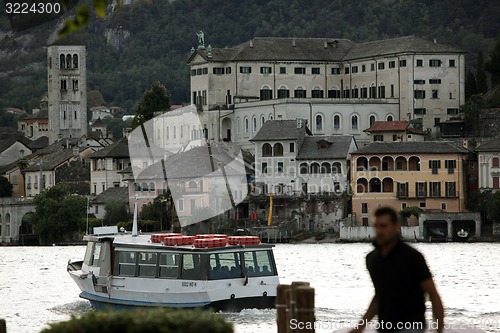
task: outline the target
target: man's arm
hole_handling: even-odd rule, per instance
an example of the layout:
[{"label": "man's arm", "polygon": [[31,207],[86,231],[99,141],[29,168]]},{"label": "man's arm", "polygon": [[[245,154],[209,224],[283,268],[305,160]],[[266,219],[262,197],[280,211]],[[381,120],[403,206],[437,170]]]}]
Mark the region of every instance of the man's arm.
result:
[{"label": "man's arm", "polygon": [[437,320],[438,328],[437,332],[442,333],[444,326],[444,310],[443,305],[432,278],[430,278],[421,282],[420,285],[423,290],[429,294],[429,297],[432,304],[432,308],[434,320]]},{"label": "man's arm", "polygon": [[350,333],[361,333],[366,327],[368,322],[372,320],[377,313],[377,311],[376,296],[374,296],[366,312],[359,322],[357,326],[357,327],[350,331]]}]

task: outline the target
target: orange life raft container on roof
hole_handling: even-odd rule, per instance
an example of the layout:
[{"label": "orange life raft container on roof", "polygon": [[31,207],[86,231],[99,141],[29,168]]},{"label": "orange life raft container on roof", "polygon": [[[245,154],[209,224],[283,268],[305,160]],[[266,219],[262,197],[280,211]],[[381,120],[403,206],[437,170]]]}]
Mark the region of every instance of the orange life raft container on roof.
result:
[{"label": "orange life raft container on roof", "polygon": [[228,237],[228,244],[231,245],[258,245],[260,244],[260,240],[258,236],[232,236]]},{"label": "orange life raft container on roof", "polygon": [[152,234],[151,237],[151,242],[154,243],[160,243],[162,242],[164,238],[176,236],[183,236],[179,233],[164,233],[162,234]]},{"label": "orange life raft container on roof", "polygon": [[177,236],[167,237],[163,239],[163,244],[166,246],[176,246],[187,245],[191,245],[193,244],[195,240],[195,236],[187,236],[179,235],[181,236]]}]

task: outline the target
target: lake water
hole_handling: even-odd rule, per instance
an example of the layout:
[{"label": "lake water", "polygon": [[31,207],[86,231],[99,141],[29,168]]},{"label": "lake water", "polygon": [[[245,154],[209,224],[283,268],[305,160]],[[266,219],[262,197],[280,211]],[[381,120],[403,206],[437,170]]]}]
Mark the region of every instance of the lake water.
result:
[{"label": "lake water", "polygon": [[[50,322],[65,320],[72,315],[91,310],[89,303],[78,297],[79,291],[66,272],[67,260],[83,258],[84,246],[69,247],[0,247],[0,317],[7,320],[8,333],[28,333],[38,332]],[[373,294],[373,288],[364,263],[365,256],[373,247],[369,244],[360,243],[356,244],[282,244],[275,247],[275,255],[282,284],[294,281],[309,281],[316,291],[316,304],[317,332],[332,332],[332,327],[339,327],[362,316]],[[414,244],[426,257],[443,300],[448,321],[459,324],[468,323],[481,325],[487,332],[500,332],[500,244],[481,243],[471,244],[450,243],[446,244]],[[276,333],[275,311],[249,309],[236,314],[220,314],[235,323],[236,333]]]}]

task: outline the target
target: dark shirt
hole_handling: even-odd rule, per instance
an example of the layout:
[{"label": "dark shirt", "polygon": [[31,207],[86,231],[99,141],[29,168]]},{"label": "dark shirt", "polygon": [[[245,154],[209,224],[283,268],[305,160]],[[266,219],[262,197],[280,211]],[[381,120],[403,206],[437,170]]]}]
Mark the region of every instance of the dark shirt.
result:
[{"label": "dark shirt", "polygon": [[379,324],[383,325],[379,331],[384,332],[389,332],[397,330],[397,323],[401,322],[405,323],[410,322],[412,323],[425,322],[425,303],[424,292],[419,283],[432,277],[423,255],[414,248],[400,240],[385,257],[379,251],[378,245],[374,242],[375,249],[366,256],[366,264],[375,288],[375,292]]}]

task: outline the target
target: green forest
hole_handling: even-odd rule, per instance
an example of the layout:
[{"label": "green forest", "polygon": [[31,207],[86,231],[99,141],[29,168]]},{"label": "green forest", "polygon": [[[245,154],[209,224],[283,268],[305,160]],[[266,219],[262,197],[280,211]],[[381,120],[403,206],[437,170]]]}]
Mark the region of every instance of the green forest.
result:
[{"label": "green forest", "polygon": [[[117,105],[132,111],[146,89],[155,81],[160,81],[171,94],[171,105],[189,101],[189,73],[186,62],[191,48],[197,44],[196,31],[204,30],[206,43],[214,47],[232,46],[256,36],[321,37],[346,38],[356,41],[366,41],[408,35],[414,35],[459,47],[467,52],[467,70],[475,70],[476,58],[479,49],[487,56],[500,32],[500,2],[488,0],[372,0],[361,1],[340,0],[179,0],[137,0],[132,5],[122,6],[102,19],[92,18],[88,28],[72,35],[87,46],[88,89],[101,91],[107,105]],[[36,107],[37,101],[46,89],[46,45],[50,34],[58,29],[55,21],[25,31],[8,34],[0,40],[0,108],[10,106],[28,109]],[[8,31],[8,19],[0,15],[0,31]],[[111,30],[124,38],[109,38]]]}]

